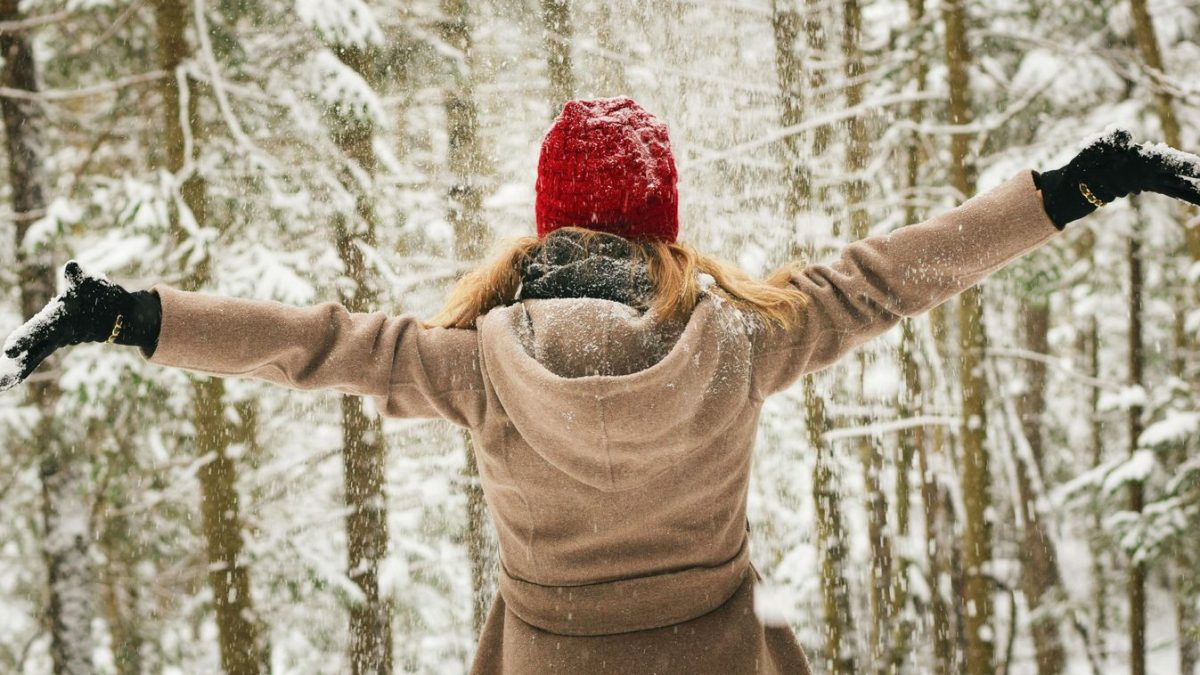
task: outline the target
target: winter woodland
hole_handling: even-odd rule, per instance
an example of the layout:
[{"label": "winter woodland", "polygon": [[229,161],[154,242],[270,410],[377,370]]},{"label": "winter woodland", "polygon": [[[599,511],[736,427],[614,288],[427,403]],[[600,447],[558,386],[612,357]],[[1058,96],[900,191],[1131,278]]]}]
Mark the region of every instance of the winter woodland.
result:
[{"label": "winter woodland", "polygon": [[[0,336],[16,327],[54,295],[60,266],[70,257],[134,289],[156,284],[300,304],[336,300],[353,309],[432,315],[450,284],[501,239],[532,232],[535,165],[540,137],[565,99],[629,94],[669,124],[680,166],[683,239],[761,275],[791,259],[825,259],[850,240],[924,219],[1026,168],[1056,168],[1090,135],[1118,122],[1140,139],[1200,150],[1199,0],[0,0],[1,99],[7,160],[0,220]],[[975,290],[894,330],[770,402],[764,414],[751,497],[752,555],[767,584],[756,605],[764,621],[791,623],[821,673],[1197,673],[1200,646],[1200,214],[1163,197],[1147,195],[1105,208]],[[445,422],[381,420],[365,400],[200,377],[148,365],[131,349],[91,344],[65,351],[0,401],[0,673],[464,673],[493,590],[494,546],[466,436]]]}]

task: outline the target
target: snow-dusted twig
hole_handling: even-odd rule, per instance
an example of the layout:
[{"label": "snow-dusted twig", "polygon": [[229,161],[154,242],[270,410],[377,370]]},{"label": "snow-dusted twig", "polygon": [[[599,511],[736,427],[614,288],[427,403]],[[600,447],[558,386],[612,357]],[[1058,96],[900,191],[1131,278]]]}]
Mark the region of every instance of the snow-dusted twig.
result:
[{"label": "snow-dusted twig", "polygon": [[[1013,396],[1001,395],[997,404],[1001,409],[1001,417],[1004,421],[1003,428],[1010,442],[1006,444],[1012,453],[1002,453],[1010,472],[1010,479],[1014,493],[1011,497],[1016,525],[1022,530],[1027,527],[1022,506],[1023,498],[1016,483],[1018,479],[1015,473],[1023,469],[1032,494],[1031,504],[1035,517],[1045,528],[1048,535],[1054,543],[1064,541],[1056,520],[1050,516],[1050,499],[1036,458],[1017,411]],[[1067,577],[1062,566],[1061,556],[1055,555],[1053,560],[1058,581],[1057,586],[1068,601],[1069,607],[1067,612],[1084,645],[1084,652],[1094,669],[1098,667],[1100,658],[1087,630],[1080,630],[1082,623],[1076,608],[1085,603],[1074,597],[1066,581]],[[992,391],[1001,391],[1000,380],[994,362],[987,362],[986,374]]]},{"label": "snow-dusted twig", "polygon": [[925,101],[944,100],[944,95],[935,92],[918,92],[897,94],[876,99],[851,107],[811,117],[799,124],[777,129],[759,138],[699,157],[689,158],[684,166],[691,167],[721,161],[738,155],[769,146],[792,136],[858,116],[882,108],[916,102]]},{"label": "snow-dusted twig", "polygon": [[261,157],[266,165],[271,166],[276,164],[271,156],[260,148],[247,136],[232,109],[225,91],[225,86],[213,51],[206,18],[203,9],[203,0],[193,0],[194,18],[202,54],[210,76],[210,81],[221,113],[234,139],[247,150],[251,157]]},{"label": "snow-dusted twig", "polygon": [[127,76],[96,85],[68,90],[44,90],[36,92],[6,87],[0,87],[0,98],[7,98],[45,102],[62,101],[88,97],[106,93],[126,87],[156,81],[169,75],[166,71],[156,70],[145,73]]},{"label": "snow-dusted twig", "polygon": [[824,439],[829,442],[867,436],[876,436],[921,426],[955,426],[961,423],[961,418],[952,416],[942,416],[924,415],[874,423],[855,427],[836,429],[828,431],[823,435]]},{"label": "snow-dusted twig", "polygon": [[128,20],[146,0],[133,0],[106,28],[103,33],[89,44],[81,44],[67,54],[70,56],[77,56],[87,52],[94,51],[97,47],[105,42],[114,35],[119,28]]},{"label": "snow-dusted twig", "polygon": [[[670,75],[685,79],[728,87],[732,87],[738,90],[774,96],[778,94],[778,86],[771,84],[759,84],[743,80],[721,77],[706,73],[701,73],[680,68],[674,68],[664,64],[656,63],[652,66],[655,73],[659,75]],[[644,60],[595,45],[579,43],[555,33],[548,33],[547,36],[557,41],[568,42],[574,49],[627,65],[642,66],[649,66]]]},{"label": "snow-dusted twig", "polygon": [[1053,368],[1079,383],[1098,389],[1108,391],[1118,391],[1122,388],[1118,383],[1094,378],[1075,371],[1048,355],[1024,349],[1012,347],[1002,348],[996,347],[986,349],[986,355],[990,357],[1027,360],[1039,362]]},{"label": "snow-dusted twig", "polygon": [[16,33],[26,31],[43,26],[61,22],[77,14],[77,12],[66,10],[53,13],[16,20],[0,21],[0,34]]}]

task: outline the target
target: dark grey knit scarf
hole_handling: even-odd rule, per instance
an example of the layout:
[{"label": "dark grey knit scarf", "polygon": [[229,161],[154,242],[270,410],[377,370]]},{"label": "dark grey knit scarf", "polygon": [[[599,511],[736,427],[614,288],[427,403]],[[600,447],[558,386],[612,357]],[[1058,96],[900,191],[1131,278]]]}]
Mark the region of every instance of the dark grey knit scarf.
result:
[{"label": "dark grey knit scarf", "polygon": [[620,302],[639,309],[647,309],[652,293],[652,289],[645,260],[635,257],[631,244],[623,238],[601,233],[585,244],[578,233],[566,230],[559,230],[546,236],[540,246],[533,251],[521,271],[522,282],[515,299],[584,298],[596,298]]}]

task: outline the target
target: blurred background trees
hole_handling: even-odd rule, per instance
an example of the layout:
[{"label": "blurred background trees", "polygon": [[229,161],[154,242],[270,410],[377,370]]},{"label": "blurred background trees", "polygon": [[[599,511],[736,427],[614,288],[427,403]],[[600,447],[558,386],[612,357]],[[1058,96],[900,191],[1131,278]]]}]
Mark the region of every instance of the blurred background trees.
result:
[{"label": "blurred background trees", "polygon": [[[535,167],[541,134],[566,97],[631,95],[669,123],[681,172],[683,238],[761,275],[790,259],[825,260],[850,240],[917,221],[1027,168],[1053,168],[1070,157],[1084,137],[1119,122],[1143,138],[1200,151],[1200,90],[1189,76],[1200,54],[1200,3],[1193,0],[664,0],[3,0],[0,4],[1,97],[7,166],[0,231],[0,332],[17,325],[52,296],[58,268],[71,256],[135,288],[155,283],[299,304],[336,300],[356,309],[433,315],[448,286],[496,241],[531,231]],[[1200,655],[1200,310],[1200,215],[1154,195],[1108,207],[979,289],[895,330],[766,405],[751,498],[753,556],[766,581],[762,602],[793,624],[820,671],[839,673],[1195,673]],[[368,401],[197,377],[145,365],[134,351],[88,344],[47,365],[29,386],[0,396],[0,648],[1,672],[464,672],[494,587],[495,551],[466,436],[444,422],[381,420]]]}]

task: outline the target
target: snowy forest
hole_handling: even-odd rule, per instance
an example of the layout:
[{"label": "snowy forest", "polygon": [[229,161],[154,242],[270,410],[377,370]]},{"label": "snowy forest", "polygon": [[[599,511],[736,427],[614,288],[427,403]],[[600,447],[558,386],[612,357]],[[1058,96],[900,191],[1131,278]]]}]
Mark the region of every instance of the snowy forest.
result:
[{"label": "snowy forest", "polygon": [[[1063,165],[1088,137],[1118,123],[1140,139],[1200,150],[1200,0],[23,0],[0,0],[0,96],[6,160],[0,221],[0,336],[14,329],[52,298],[69,258],[136,290],[153,284],[303,305],[334,299],[351,309],[433,316],[452,283],[504,239],[532,232],[537,146],[567,99],[630,95],[669,125],[680,172],[682,239],[760,276],[791,260],[825,260],[850,241],[925,219],[1024,170]],[[751,555],[765,582],[754,602],[763,621],[790,623],[819,673],[1199,673],[1200,667],[1200,212],[1150,193],[1103,209],[978,287],[881,337],[766,404],[750,496]],[[61,352],[21,387],[0,395],[0,673],[465,673],[495,587],[495,542],[467,435],[445,421],[383,420],[366,399],[192,375],[147,364],[134,349],[89,344]]]}]

